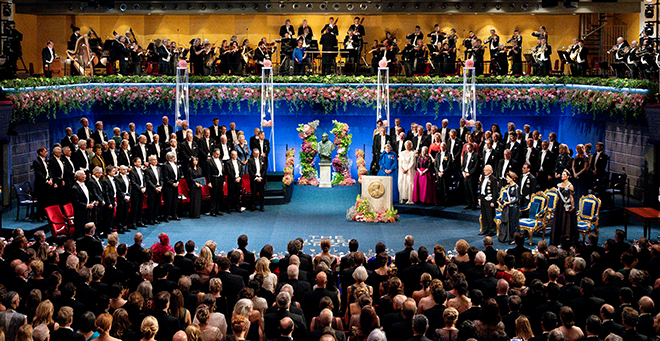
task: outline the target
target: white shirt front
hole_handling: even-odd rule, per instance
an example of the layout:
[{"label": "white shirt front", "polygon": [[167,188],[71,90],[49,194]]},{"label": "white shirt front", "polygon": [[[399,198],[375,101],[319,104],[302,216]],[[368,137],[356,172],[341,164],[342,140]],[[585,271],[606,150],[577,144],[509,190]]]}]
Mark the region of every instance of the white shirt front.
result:
[{"label": "white shirt front", "polygon": [[256,177],[261,177],[260,168],[261,170],[260,160],[257,158],[255,158],[254,161],[255,161],[256,171]]},{"label": "white shirt front", "polygon": [[490,155],[492,151],[493,150],[489,148],[485,148],[484,151],[484,163],[488,162]]},{"label": "white shirt front", "polygon": [[178,173],[178,169],[175,163],[174,162],[170,162],[170,166],[172,167],[174,173],[175,179],[178,179],[179,178]]},{"label": "white shirt front", "polygon": [[88,189],[85,184],[84,182],[78,182],[78,183],[86,198],[86,205],[89,205],[90,203],[89,197],[89,193]]},{"label": "white shirt front", "polygon": [[529,173],[524,173],[521,180],[520,191],[521,195],[523,192],[524,184],[526,183],[527,179]]},{"label": "white shirt front", "polygon": [[99,130],[96,131],[98,131],[101,142],[101,143],[105,142],[104,139],[103,132]]},{"label": "white shirt front", "polygon": [[227,144],[223,144],[221,145],[222,149],[223,160],[228,160],[230,157]]},{"label": "white shirt front", "polygon": [[503,179],[505,178],[509,162],[509,160],[508,159],[504,159],[503,167],[501,177]]},{"label": "white shirt front", "polygon": [[234,169],[236,175],[236,179],[238,179],[240,177],[240,173],[239,169],[238,162],[236,159],[232,159],[231,162]]},{"label": "white shirt front", "polygon": [[540,163],[540,167],[539,170],[542,171],[543,171],[543,166],[544,160],[546,156],[547,152],[547,150],[542,150],[541,155]]},{"label": "white shirt front", "polygon": [[487,183],[489,179],[489,176],[486,176],[483,181],[482,183],[481,190],[481,194],[485,196],[486,194],[486,189]]},{"label": "white shirt front", "polygon": [[445,152],[443,151],[441,151],[439,161],[440,159],[439,165],[440,163],[440,169],[438,171],[439,173],[443,173],[444,172],[444,168],[443,161],[445,157]]},{"label": "white shirt front", "polygon": [[222,176],[223,174],[223,168],[220,159],[218,158],[213,157],[213,162],[214,162],[216,166],[219,171],[218,177]]},{"label": "white shirt front", "polygon": [[464,171],[465,173],[469,173],[469,165],[472,157],[472,153],[466,153],[466,160],[465,164],[466,164]]},{"label": "white shirt front", "polygon": [[526,158],[526,162],[531,163],[530,159],[532,151],[532,148],[530,147],[527,148]]},{"label": "white shirt front", "polygon": [[157,184],[159,181],[159,177],[158,170],[156,166],[152,165],[151,168],[153,172],[156,179]]},{"label": "white shirt front", "polygon": [[113,160],[113,165],[116,166],[118,165],[116,152],[115,149],[110,149],[110,154]]},{"label": "white shirt front", "polygon": [[114,177],[110,176],[108,176],[108,180],[109,179],[113,189],[113,194],[114,192],[113,198],[116,198],[117,191],[115,182]]},{"label": "white shirt front", "polygon": [[63,176],[64,174],[64,165],[61,160],[61,158],[57,157],[55,157],[56,160],[61,170],[62,174]]},{"label": "white shirt front", "polygon": [[50,175],[47,163],[46,162],[45,158],[44,158],[40,156],[39,157],[45,168],[46,172],[46,179],[49,179],[50,177]]}]

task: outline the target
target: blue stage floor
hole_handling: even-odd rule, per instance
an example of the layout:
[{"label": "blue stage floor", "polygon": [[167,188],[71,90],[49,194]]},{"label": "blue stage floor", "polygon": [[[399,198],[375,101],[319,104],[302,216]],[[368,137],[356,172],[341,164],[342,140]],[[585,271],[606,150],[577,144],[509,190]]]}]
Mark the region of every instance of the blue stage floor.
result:
[{"label": "blue stage floor", "polygon": [[[296,185],[292,200],[289,204],[266,206],[266,212],[252,212],[234,213],[220,217],[203,216],[199,219],[187,219],[138,229],[144,236],[144,245],[149,246],[156,242],[159,233],[167,232],[173,245],[178,240],[186,241],[190,239],[196,242],[198,251],[207,240],[214,240],[218,245],[217,250],[230,250],[236,246],[236,239],[241,233],[250,236],[248,249],[259,251],[264,244],[270,244],[274,246],[276,253],[285,254],[288,240],[300,237],[306,240],[305,253],[320,253],[319,243],[322,238],[330,238],[333,243],[333,253],[340,254],[348,252],[348,240],[355,238],[359,241],[361,252],[372,253],[377,241],[383,241],[392,252],[402,249],[404,235],[414,235],[416,247],[425,246],[431,251],[435,244],[440,244],[450,251],[457,240],[463,239],[481,248],[482,237],[478,235],[479,223],[405,214],[402,214],[399,222],[392,224],[361,223],[345,220],[346,210],[353,205],[359,190],[359,186],[337,187],[330,189]],[[12,210],[3,214],[3,229],[12,229],[18,227],[31,229],[38,228],[41,224],[15,221],[16,211]],[[601,244],[606,238],[613,238],[615,229],[623,226],[610,226],[601,220],[600,239]],[[638,238],[642,236],[642,225],[632,220],[627,232],[630,240]],[[133,231],[120,236],[120,242],[132,244]],[[511,246],[496,242],[495,248],[508,248]],[[651,236],[655,239],[658,233],[657,227],[652,230]],[[460,211],[463,207],[455,207],[450,209]],[[534,244],[541,238],[535,235]]]}]

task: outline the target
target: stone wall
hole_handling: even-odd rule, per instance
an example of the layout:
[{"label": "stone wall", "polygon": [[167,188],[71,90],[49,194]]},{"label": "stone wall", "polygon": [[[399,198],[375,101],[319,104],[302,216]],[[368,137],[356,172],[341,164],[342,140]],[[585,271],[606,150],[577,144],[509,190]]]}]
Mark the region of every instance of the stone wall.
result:
[{"label": "stone wall", "polygon": [[[606,126],[605,135],[605,142],[606,151],[610,156],[610,172],[623,172],[625,166],[625,171],[628,175],[630,187],[629,189],[631,197],[641,200],[643,197],[645,182],[644,175],[646,171],[645,166],[645,153],[649,132],[647,126],[608,122]],[[595,154],[595,147],[591,152]]]},{"label": "stone wall", "polygon": [[18,184],[27,181],[32,181],[34,177],[31,167],[32,163],[37,156],[36,149],[42,146],[48,147],[50,152],[50,146],[49,125],[46,121],[41,123],[37,122],[32,124],[19,124],[15,129],[19,135],[11,137],[10,147],[11,167],[14,183]]}]

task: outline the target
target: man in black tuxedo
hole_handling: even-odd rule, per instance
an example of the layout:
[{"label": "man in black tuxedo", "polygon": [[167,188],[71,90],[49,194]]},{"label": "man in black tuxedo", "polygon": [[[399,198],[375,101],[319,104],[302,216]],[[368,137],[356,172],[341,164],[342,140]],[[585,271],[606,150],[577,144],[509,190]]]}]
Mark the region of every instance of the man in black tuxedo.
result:
[{"label": "man in black tuxedo", "polygon": [[136,227],[147,227],[142,221],[142,211],[144,196],[147,185],[143,169],[142,168],[142,162],[140,158],[134,157],[132,161],[134,166],[129,173],[129,177],[131,185],[131,207],[129,219],[127,223],[130,230]]},{"label": "man in black tuxedo", "polygon": [[607,168],[609,164],[609,157],[604,151],[605,145],[601,142],[596,142],[596,153],[592,155],[590,162],[590,168],[595,179],[605,179],[607,176]]},{"label": "man in black tuxedo", "polygon": [[290,20],[288,19],[285,20],[285,25],[283,25],[280,27],[279,34],[281,38],[284,38],[287,34],[288,33],[290,37],[291,37],[295,36],[295,32],[294,28],[291,24]]},{"label": "man in black tuxedo", "polygon": [[505,145],[505,150],[507,149],[511,152],[511,156],[513,160],[518,161],[520,156],[520,151],[521,147],[519,143],[517,141],[517,135],[514,131],[512,133],[508,135],[508,140],[506,144]]},{"label": "man in black tuxedo", "polygon": [[397,252],[394,262],[398,269],[401,271],[411,266],[410,258],[410,254],[414,249],[414,239],[412,235],[407,235],[404,239],[404,250]]},{"label": "man in black tuxedo", "polygon": [[556,133],[552,132],[548,134],[549,150],[553,152],[554,155],[558,155],[559,153],[559,148],[560,144],[557,140],[557,136]]},{"label": "man in black tuxedo", "polygon": [[176,131],[176,135],[177,141],[181,143],[182,142],[186,139],[188,128],[188,122],[184,120],[184,121],[181,122],[181,130]]},{"label": "man in black tuxedo", "polygon": [[421,154],[421,151],[423,147],[430,147],[431,143],[431,136],[427,134],[425,134],[422,126],[421,125],[417,127],[417,134],[413,139],[413,149],[419,153]]},{"label": "man in black tuxedo", "polygon": [[600,319],[597,315],[592,315],[587,318],[585,324],[585,336],[584,341],[603,341],[598,336],[601,330],[602,323]]},{"label": "man in black tuxedo", "polygon": [[268,158],[270,151],[270,147],[269,140],[265,139],[265,132],[260,130],[258,139],[255,141],[254,145],[250,144],[250,150],[254,150],[256,148],[258,149],[260,153],[260,157],[265,161],[267,167],[268,162]]},{"label": "man in black tuxedo", "polygon": [[173,152],[168,152],[166,156],[167,162],[162,165],[161,172],[163,179],[163,190],[162,188],[164,205],[163,209],[164,215],[163,220],[167,222],[171,219],[176,220],[180,220],[177,215],[178,201],[178,191],[179,181],[182,177],[180,170],[175,162],[176,156]]},{"label": "man in black tuxedo", "polygon": [[47,161],[48,150],[44,146],[37,149],[38,157],[33,161],[32,168],[33,169],[35,178],[34,183],[34,195],[37,200],[37,216],[39,220],[46,215],[44,210],[47,204],[51,202],[54,183],[50,173]]},{"label": "man in black tuxedo", "polygon": [[624,341],[646,341],[649,339],[647,337],[639,333],[636,329],[637,324],[639,319],[639,314],[634,308],[630,307],[625,307],[622,312],[622,323],[624,327],[624,331],[622,337]]},{"label": "man in black tuxedo", "polygon": [[106,143],[108,142],[108,138],[106,133],[103,129],[103,122],[98,120],[95,124],[95,126],[96,130],[93,132],[91,137],[94,141],[95,146],[96,145],[101,145],[105,142]]},{"label": "man in black tuxedo", "polygon": [[131,155],[129,145],[129,141],[127,140],[122,140],[118,149],[117,154],[117,161],[120,166],[127,166],[127,167],[131,166]]},{"label": "man in black tuxedo", "polygon": [[[118,186],[115,180],[115,178],[117,167],[110,165],[106,167],[106,175],[102,182],[104,198],[103,197],[104,204],[102,211],[102,230],[101,232],[107,235],[114,226],[114,217],[117,203],[118,191]],[[123,232],[122,230],[117,232]]]},{"label": "man in black tuxedo", "polygon": [[163,116],[162,119],[162,124],[157,127],[157,132],[160,137],[160,141],[163,143],[168,144],[170,139],[170,136],[174,131],[171,125],[169,125],[169,119],[167,116]]},{"label": "man in black tuxedo", "polygon": [[465,141],[468,134],[471,134],[471,130],[470,128],[466,126],[467,122],[465,118],[461,118],[459,122],[459,127],[457,130],[457,136],[460,140]]},{"label": "man in black tuxedo", "polygon": [[549,142],[544,140],[541,144],[542,148],[539,154],[539,160],[537,168],[537,180],[539,184],[541,190],[547,189],[553,186],[554,173],[555,159],[556,155],[549,148]]},{"label": "man in black tuxedo", "polygon": [[[146,144],[152,143],[156,134],[153,130],[153,124],[149,123],[148,122],[145,126],[146,130],[140,135],[145,136],[146,136]],[[138,140],[139,142],[139,138],[138,136]]]},{"label": "man in black tuxedo", "polygon": [[232,146],[236,146],[239,142],[239,137],[238,132],[236,128],[236,124],[235,122],[231,122],[229,126],[230,129],[227,132],[228,141]]},{"label": "man in black tuxedo", "polygon": [[64,306],[60,308],[56,319],[59,324],[60,328],[50,333],[50,341],[85,341],[85,337],[81,334],[75,332],[71,327],[74,317],[74,313],[73,308],[68,306]]},{"label": "man in black tuxedo", "polygon": [[116,230],[123,230],[126,223],[128,217],[130,197],[131,188],[130,187],[130,180],[128,174],[128,167],[122,164],[119,168],[119,174],[114,178],[117,189],[117,205],[116,214],[114,220]]},{"label": "man in black tuxedo", "polygon": [[398,133],[399,127],[404,133],[405,136],[405,129],[401,126],[401,122],[399,118],[396,118],[395,121],[395,125],[390,128],[389,136],[397,136],[400,134]]},{"label": "man in black tuxedo", "polygon": [[76,165],[76,170],[82,170],[86,173],[90,173],[89,172],[91,166],[89,156],[87,153],[87,142],[84,140],[80,140],[78,146],[79,147],[77,151],[73,153],[73,157],[72,157],[75,167]]},{"label": "man in black tuxedo", "polygon": [[147,151],[149,156],[153,155],[156,156],[157,162],[161,163],[165,162],[165,153],[166,155],[165,149],[161,143],[160,142],[160,135],[155,134],[153,138],[153,142],[147,145]]},{"label": "man in black tuxedo", "polygon": [[128,137],[129,141],[131,147],[138,143],[138,139],[140,134],[136,132],[136,127],[134,123],[132,121],[129,125]]},{"label": "man in black tuxedo", "polygon": [[504,158],[499,161],[497,171],[497,176],[499,183],[499,188],[501,188],[507,185],[506,179],[506,175],[510,171],[514,171],[516,168],[516,162],[513,157],[513,153],[507,148],[504,152]]},{"label": "man in black tuxedo", "polygon": [[233,274],[229,271],[231,264],[230,260],[226,257],[220,257],[217,262],[219,269],[219,273],[215,276],[222,281],[222,290],[221,295],[227,299],[227,307],[228,311],[231,311],[238,299],[239,292],[246,286],[241,276]]},{"label": "man in black tuxedo", "polygon": [[198,157],[201,165],[205,170],[207,166],[207,161],[209,161],[215,148],[216,143],[214,139],[210,135],[210,131],[208,128],[203,130],[203,136],[199,139],[198,144]]},{"label": "man in black tuxedo", "polygon": [[52,192],[56,202],[62,204],[66,204],[67,196],[68,193],[65,191],[73,184],[68,184],[65,175],[66,171],[64,161],[62,155],[62,147],[54,147],[52,156],[48,161],[48,171],[53,182],[52,188]]},{"label": "man in black tuxedo", "polygon": [[250,150],[254,149],[253,145],[254,146],[256,144],[260,134],[261,130],[260,128],[255,128],[254,131],[254,136],[252,136],[249,138],[249,142]]},{"label": "man in black tuxedo", "polygon": [[494,221],[493,220],[495,216],[495,206],[497,199],[498,188],[497,181],[492,174],[494,169],[489,165],[485,165],[483,173],[483,177],[478,189],[480,196],[479,203],[481,207],[482,221],[483,226],[480,235],[486,235],[490,237],[495,235]]},{"label": "man in black tuxedo", "polygon": [[141,164],[146,164],[148,160],[147,158],[149,154],[147,142],[147,137],[143,135],[139,136],[139,140],[138,144],[133,147],[131,151],[132,157],[133,158],[139,158],[141,162]]},{"label": "man in black tuxedo", "polygon": [[76,182],[71,189],[70,193],[71,199],[74,209],[74,219],[76,228],[75,235],[81,235],[86,223],[90,221],[91,216],[91,212],[95,205],[91,191],[87,186],[85,182],[86,180],[86,175],[84,171],[80,170],[75,173]]},{"label": "man in black tuxedo", "polygon": [[174,246],[174,248],[176,255],[174,256],[173,265],[178,268],[181,269],[181,273],[185,276],[191,276],[194,272],[194,265],[193,261],[185,257],[185,249],[183,241],[177,241]]},{"label": "man in black tuxedo", "polygon": [[476,186],[478,182],[477,173],[479,161],[478,155],[474,151],[474,146],[470,143],[467,148],[467,151],[463,157],[463,161],[460,169],[465,187],[465,195],[467,204],[466,209],[470,209],[477,210],[477,195]]},{"label": "man in black tuxedo", "polygon": [[210,189],[211,200],[210,215],[212,216],[223,215],[220,211],[223,205],[224,193],[223,189],[225,180],[223,161],[220,158],[220,153],[219,149],[215,149],[212,154],[211,158],[208,162],[208,166],[206,169],[208,182],[207,184]]},{"label": "man in black tuxedo", "polygon": [[219,118],[214,116],[213,120],[213,124],[208,128],[210,133],[210,137],[214,140],[216,144],[220,144],[220,135],[221,135],[219,123]]},{"label": "man in black tuxedo", "polygon": [[449,134],[449,140],[445,143],[447,143],[447,148],[452,157],[453,163],[453,169],[459,169],[461,165],[461,156],[463,145],[463,141],[457,138],[456,131],[452,129]]},{"label": "man in black tuxedo", "polygon": [[482,158],[481,157],[480,168],[483,169],[487,164],[494,168],[497,168],[499,161],[497,153],[493,147],[493,143],[492,139],[487,139],[485,142],[481,152]]},{"label": "man in black tuxedo", "polygon": [[52,72],[50,68],[53,61],[55,57],[54,48],[53,50],[54,44],[52,40],[48,40],[47,43],[46,48],[45,46],[42,50],[42,61],[43,65],[44,75],[47,78],[52,78]]},{"label": "man in black tuxedo", "polygon": [[187,174],[189,168],[192,164],[193,157],[198,157],[198,148],[197,144],[193,139],[193,135],[191,131],[186,134],[186,140],[179,144],[179,154],[178,161],[180,161],[183,169],[184,174]]},{"label": "man in black tuxedo", "polygon": [[119,164],[118,151],[116,148],[116,144],[115,140],[112,139],[108,141],[108,149],[102,152],[102,154],[103,160],[106,165],[112,165],[113,167],[117,167],[121,164]]},{"label": "man in black tuxedo", "polygon": [[[98,223],[101,227],[101,232],[105,231],[105,226],[101,222],[101,218],[104,206],[105,206],[105,197],[104,188],[101,182],[104,175],[104,172],[102,168],[97,166],[92,171],[92,175],[88,179],[87,183],[87,187],[92,194],[92,199],[96,204],[91,213],[91,221]],[[105,233],[100,236],[105,238]]]},{"label": "man in black tuxedo", "polygon": [[532,138],[528,138],[525,143],[527,143],[525,147],[520,149],[519,157],[517,161],[521,166],[525,163],[529,163],[531,167],[530,170],[531,173],[536,174],[536,168],[534,168],[538,165],[539,159],[539,150],[536,148],[534,148],[534,141]]},{"label": "man in black tuxedo", "polygon": [[156,51],[158,55],[159,59],[158,58],[159,73],[163,75],[169,75],[171,74],[170,70],[172,55],[170,51],[169,52],[169,47],[170,43],[168,39],[163,39],[160,45],[156,40],[157,49]]},{"label": "man in black tuxedo", "polygon": [[[287,292],[280,292],[276,298],[277,311],[271,313],[265,314],[264,319],[265,330],[267,339],[272,340],[303,340],[307,332],[306,324],[303,317],[289,311],[291,303],[291,295]],[[278,338],[278,334],[289,337],[288,339],[284,337]]]},{"label": "man in black tuxedo", "polygon": [[[322,47],[322,51],[337,51],[338,45],[337,35],[329,31],[323,33],[319,42]],[[331,73],[334,65],[335,65],[335,55],[331,53],[323,53],[322,56],[322,74],[327,75]],[[334,27],[335,31],[337,28],[335,25]]]},{"label": "man in black tuxedo", "polygon": [[99,239],[95,237],[96,227],[94,222],[90,222],[84,225],[84,236],[80,237],[76,242],[76,248],[77,252],[83,251],[87,252],[89,259],[87,263],[90,267],[93,265],[101,263],[101,258],[103,251],[103,247],[102,243]]},{"label": "man in black tuxedo", "polygon": [[531,199],[531,195],[535,193],[536,189],[537,181],[535,176],[531,172],[531,165],[528,163],[524,163],[522,167],[522,174],[520,178],[520,207],[522,208],[528,206]]},{"label": "man in black tuxedo", "polygon": [[237,151],[231,151],[229,160],[225,161],[225,174],[227,175],[228,195],[229,202],[227,211],[229,214],[233,210],[240,212],[240,200],[239,196],[241,185],[241,181],[243,173],[242,168],[237,158]]},{"label": "man in black tuxedo", "polygon": [[73,148],[74,146],[74,144],[72,140],[73,138],[73,131],[71,127],[67,127],[66,129],[65,127],[65,137],[62,138],[60,142],[60,145],[63,147],[68,146]]},{"label": "man in black tuxedo", "polygon": [[90,127],[89,129],[89,123],[88,119],[83,117],[80,121],[82,127],[78,129],[77,134],[80,140],[86,140],[90,138],[92,138],[92,131]]},{"label": "man in black tuxedo", "polygon": [[144,177],[146,181],[147,204],[146,219],[146,225],[152,225],[159,224],[158,220],[159,216],[159,210],[161,202],[163,183],[163,178],[160,167],[159,168],[156,155],[151,155],[149,158],[149,163],[144,172]]},{"label": "man in black tuxedo", "polygon": [[[386,132],[386,127],[381,127],[378,134],[374,137],[372,147],[372,152],[373,160],[378,160],[381,154],[385,150],[385,145],[390,143],[390,136]],[[414,147],[414,141],[413,144]]]},{"label": "man in black tuxedo", "polygon": [[261,158],[259,150],[255,148],[253,151],[252,156],[248,161],[247,166],[250,178],[251,198],[251,209],[253,212],[256,208],[257,195],[259,201],[260,211],[264,212],[264,194],[266,171],[267,173],[266,164],[263,158]]},{"label": "man in black tuxedo", "polygon": [[437,191],[438,205],[447,204],[449,199],[449,190],[451,166],[453,162],[451,154],[447,150],[447,144],[443,142],[440,149],[436,155],[436,158],[434,164],[435,174],[437,186]]},{"label": "man in black tuxedo", "polygon": [[169,315],[167,311],[169,306],[170,297],[171,297],[170,293],[166,291],[163,291],[156,294],[154,298],[154,307],[155,311],[152,315],[158,322],[158,331],[156,335],[156,339],[163,340],[172,340],[173,335],[180,329],[179,319]]}]

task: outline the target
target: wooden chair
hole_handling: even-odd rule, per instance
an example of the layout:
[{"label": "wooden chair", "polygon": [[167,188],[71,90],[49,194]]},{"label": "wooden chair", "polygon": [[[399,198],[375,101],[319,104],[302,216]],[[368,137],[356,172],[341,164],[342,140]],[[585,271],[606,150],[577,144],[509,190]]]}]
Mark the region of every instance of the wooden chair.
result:
[{"label": "wooden chair", "polygon": [[586,196],[581,197],[579,201],[579,209],[577,213],[577,220],[578,232],[582,235],[583,241],[585,240],[587,235],[593,231],[598,235],[599,213],[602,201],[591,194]]}]

